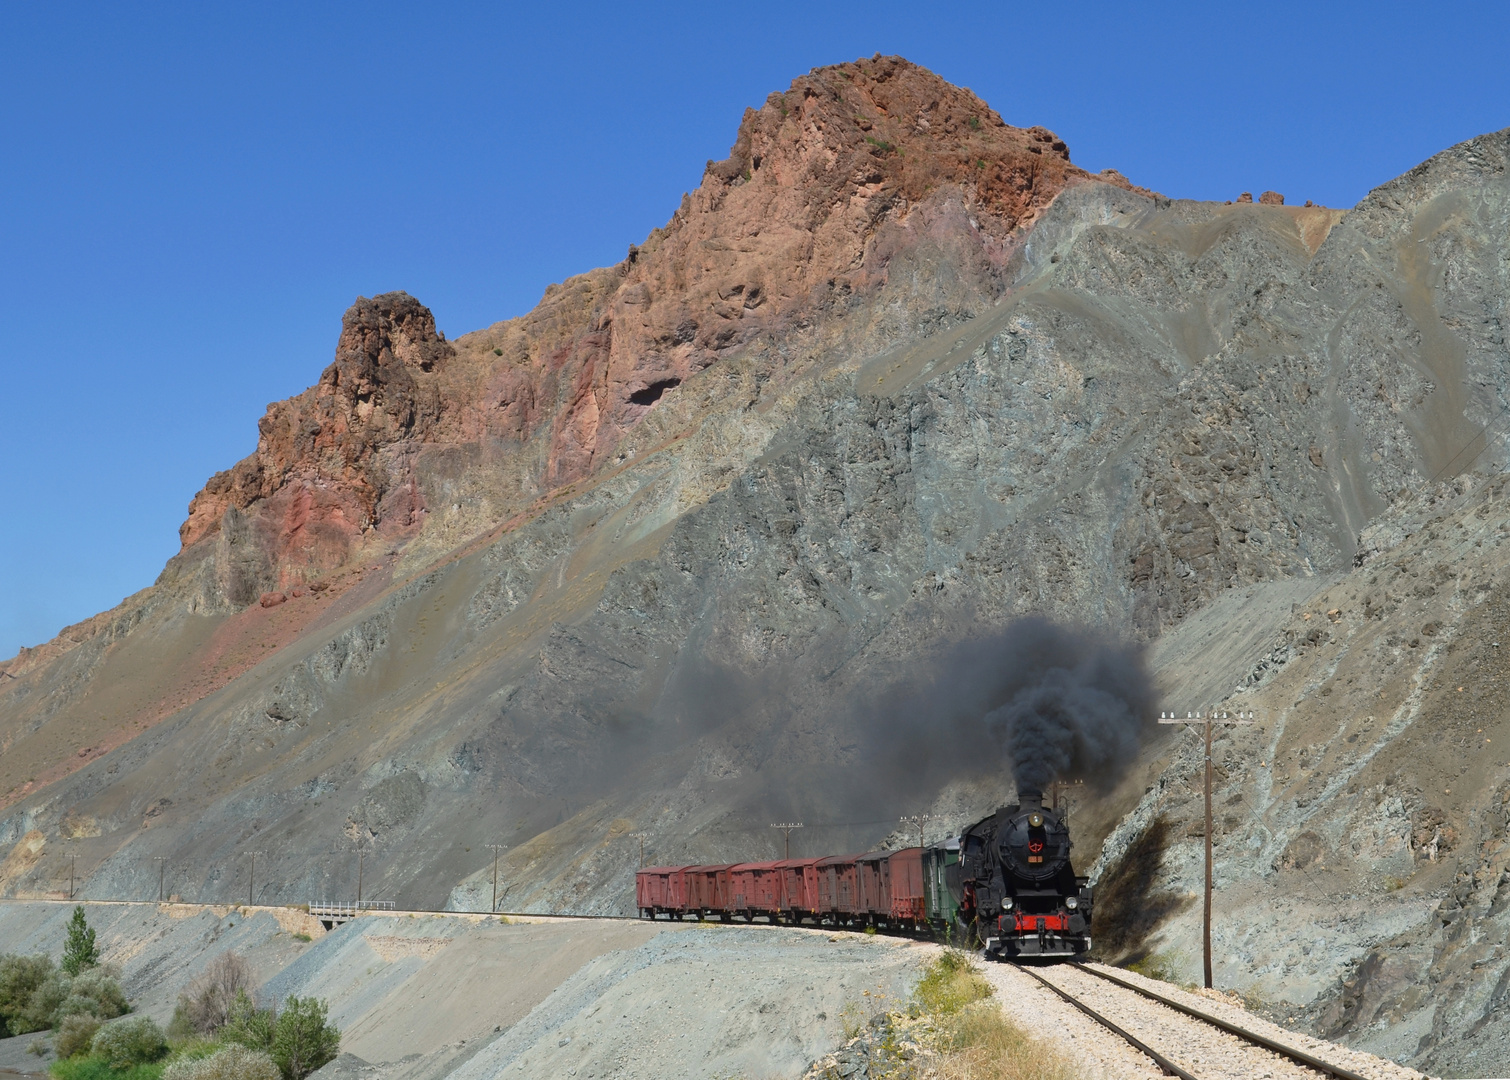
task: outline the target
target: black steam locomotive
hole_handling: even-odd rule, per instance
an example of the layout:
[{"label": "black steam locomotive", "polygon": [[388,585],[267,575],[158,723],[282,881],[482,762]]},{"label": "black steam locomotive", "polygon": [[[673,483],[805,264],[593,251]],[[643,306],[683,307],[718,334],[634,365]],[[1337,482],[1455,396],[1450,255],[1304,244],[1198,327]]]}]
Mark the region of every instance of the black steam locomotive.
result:
[{"label": "black steam locomotive", "polygon": [[947,859],[943,877],[957,906],[954,922],[968,942],[983,946],[988,957],[999,959],[1073,957],[1091,950],[1092,893],[1087,878],[1076,876],[1070,860],[1071,841],[1066,817],[1053,807],[1045,806],[1040,792],[1024,791],[1018,805],[1009,805],[964,830],[958,841],[957,861]]}]

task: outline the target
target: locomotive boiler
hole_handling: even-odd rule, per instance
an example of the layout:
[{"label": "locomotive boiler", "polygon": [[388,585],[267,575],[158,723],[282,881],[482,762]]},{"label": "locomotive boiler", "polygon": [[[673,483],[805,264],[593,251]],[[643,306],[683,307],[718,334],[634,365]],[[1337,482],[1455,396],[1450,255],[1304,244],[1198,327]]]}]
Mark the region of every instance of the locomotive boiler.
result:
[{"label": "locomotive boiler", "polygon": [[1091,950],[1092,892],[1086,878],[1075,876],[1070,854],[1072,845],[1066,816],[1056,808],[1044,805],[1041,792],[1023,791],[1018,804],[1008,806],[962,831],[956,858],[945,869],[945,879],[958,906],[956,922],[967,937],[984,948],[987,955],[997,959],[1074,957]]}]

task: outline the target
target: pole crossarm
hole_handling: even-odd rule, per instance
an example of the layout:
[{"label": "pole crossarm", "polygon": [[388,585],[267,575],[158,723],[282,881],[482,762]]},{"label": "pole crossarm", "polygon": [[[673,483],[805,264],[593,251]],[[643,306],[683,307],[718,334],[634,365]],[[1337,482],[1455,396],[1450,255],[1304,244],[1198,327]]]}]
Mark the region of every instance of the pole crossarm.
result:
[{"label": "pole crossarm", "polygon": [[1187,712],[1184,717],[1179,717],[1173,712],[1161,712],[1158,723],[1166,725],[1179,724],[1198,724],[1205,725],[1210,723],[1247,725],[1255,723],[1253,711],[1232,713],[1222,711],[1203,712]]},{"label": "pole crossarm", "polygon": [[1161,712],[1157,722],[1164,725],[1184,724],[1201,726],[1204,731],[1204,752],[1205,881],[1203,913],[1203,964],[1204,986],[1209,989],[1213,987],[1213,970],[1211,936],[1212,900],[1214,885],[1213,852],[1213,812],[1212,805],[1213,783],[1212,732],[1214,726],[1251,725],[1255,723],[1254,712],[1232,712],[1225,710],[1210,709],[1205,711],[1187,712],[1183,718],[1172,712]]},{"label": "pole crossarm", "polygon": [[790,834],[793,829],[799,829],[805,826],[801,823],[774,823],[769,827],[783,830],[784,834],[785,853],[784,858],[790,860]]},{"label": "pole crossarm", "polygon": [[902,816],[899,820],[904,824],[914,824],[918,827],[919,833],[919,847],[925,847],[924,836],[924,831],[926,823],[934,819],[934,815],[925,814],[919,814]]}]

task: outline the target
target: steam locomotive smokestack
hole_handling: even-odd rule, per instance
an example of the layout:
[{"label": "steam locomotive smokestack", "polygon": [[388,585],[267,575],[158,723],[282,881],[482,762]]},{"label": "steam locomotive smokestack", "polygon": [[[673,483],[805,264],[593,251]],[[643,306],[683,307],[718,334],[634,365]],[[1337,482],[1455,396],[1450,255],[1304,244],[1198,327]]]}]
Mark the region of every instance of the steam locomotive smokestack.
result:
[{"label": "steam locomotive smokestack", "polygon": [[1024,810],[1044,807],[1043,794],[1040,790],[1027,789],[1019,791],[1019,803]]}]

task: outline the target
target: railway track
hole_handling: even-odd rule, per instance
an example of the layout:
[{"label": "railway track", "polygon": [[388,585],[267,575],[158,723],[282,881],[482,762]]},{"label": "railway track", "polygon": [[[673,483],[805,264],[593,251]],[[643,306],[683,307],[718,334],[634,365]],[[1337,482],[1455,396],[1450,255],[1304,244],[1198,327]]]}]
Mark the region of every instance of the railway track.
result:
[{"label": "railway track", "polygon": [[[1296,1045],[1252,1029],[1108,971],[1077,963],[1040,969],[1013,964],[1014,969],[1038,983],[1153,1062],[1162,1074],[1188,1080],[1266,1077],[1276,1078],[1329,1077],[1339,1080],[1381,1080],[1421,1076],[1414,1071],[1375,1059],[1361,1072]],[[1346,1057],[1351,1052],[1339,1047],[1339,1054]]]}]

